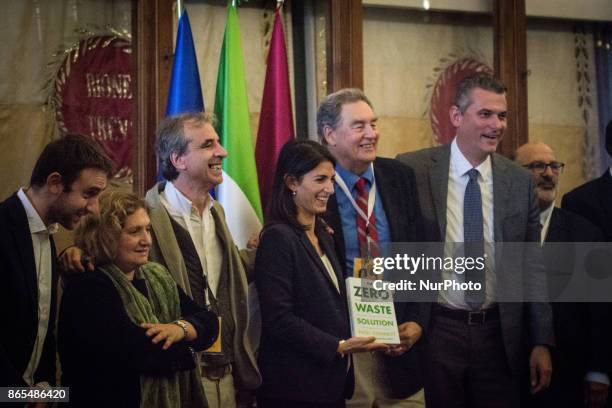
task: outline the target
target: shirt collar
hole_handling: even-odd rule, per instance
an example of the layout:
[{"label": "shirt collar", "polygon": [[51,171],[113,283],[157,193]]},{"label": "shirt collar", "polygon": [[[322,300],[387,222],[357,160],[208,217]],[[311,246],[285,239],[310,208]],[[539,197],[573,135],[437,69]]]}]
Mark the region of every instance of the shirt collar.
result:
[{"label": "shirt collar", "polygon": [[365,171],[362,174],[358,175],[344,168],[340,164],[336,164],[336,172],[343,179],[348,188],[352,190],[357,182],[361,177],[365,178],[368,182],[370,186],[373,184],[374,179],[373,166],[369,165]]},{"label": "shirt collar", "polygon": [[47,227],[42,220],[40,216],[25,193],[24,189],[20,188],[17,195],[21,202],[26,212],[29,227],[31,235],[36,233],[45,232],[51,235],[52,234],[56,233],[59,227],[56,223],[51,224]]},{"label": "shirt collar", "polygon": [[[167,182],[163,192],[163,196],[170,207],[182,215],[190,216],[193,212],[198,213],[191,200],[190,200],[182,193],[176,188],[172,182]],[[211,209],[213,205],[213,198],[209,195],[209,202],[206,209]]]},{"label": "shirt collar", "polygon": [[[469,170],[473,168],[471,164],[463,154],[459,148],[455,137],[451,145],[451,159],[450,157],[451,168],[454,173],[460,175],[465,175]],[[491,156],[489,154],[486,159],[481,164],[476,167],[480,175],[485,182],[491,180],[492,174]]]},{"label": "shirt collar", "polygon": [[540,243],[542,244],[545,242],[549,227],[551,218],[555,204],[554,201],[548,208],[540,212],[540,223],[542,227],[540,234]]},{"label": "shirt collar", "polygon": [[546,226],[549,222],[553,209],[555,205],[555,202],[553,201],[550,206],[543,211],[540,212],[540,223],[542,226]]}]

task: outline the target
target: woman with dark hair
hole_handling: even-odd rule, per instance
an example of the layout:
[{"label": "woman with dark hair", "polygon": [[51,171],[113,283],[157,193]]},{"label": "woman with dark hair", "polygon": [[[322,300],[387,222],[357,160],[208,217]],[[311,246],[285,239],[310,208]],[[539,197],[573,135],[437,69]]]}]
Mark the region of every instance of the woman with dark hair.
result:
[{"label": "woman with dark hair", "polygon": [[349,357],[350,353],[388,348],[384,344],[374,343],[375,338],[350,338],[350,333],[345,288],[339,264],[330,234],[318,216],[326,211],[328,200],[334,191],[333,187],[335,160],[324,146],[312,141],[290,141],[282,149],[278,160],[267,221],[263,231],[257,253],[255,274],[262,315],[262,335],[259,353],[259,363],[263,381],[257,393],[258,407],[345,407],[345,399],[352,394],[353,378]]},{"label": "woman with dark hair", "polygon": [[63,371],[62,385],[70,387],[70,405],[77,407],[160,407],[171,408],[207,406],[199,376],[195,369],[194,350],[203,350],[212,344],[218,333],[218,319],[212,312],[200,308],[178,287],[167,270],[161,265],[147,261],[151,245],[150,222],[144,201],[130,193],[114,192],[103,194],[100,199],[100,217],[88,217],[77,231],[77,245],[93,256],[97,266],[95,271],[72,275],[66,283],[61,305],[58,329],[59,352]]}]

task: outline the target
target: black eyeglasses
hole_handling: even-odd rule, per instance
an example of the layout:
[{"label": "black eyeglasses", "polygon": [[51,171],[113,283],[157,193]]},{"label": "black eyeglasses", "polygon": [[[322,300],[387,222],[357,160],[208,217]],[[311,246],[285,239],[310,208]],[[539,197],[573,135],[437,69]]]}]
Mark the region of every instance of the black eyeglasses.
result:
[{"label": "black eyeglasses", "polygon": [[547,167],[551,167],[550,168],[552,172],[557,174],[562,173],[564,168],[565,164],[561,162],[553,161],[549,163],[539,161],[535,161],[523,166],[524,167],[529,169],[534,172],[542,174],[542,173],[546,172]]}]

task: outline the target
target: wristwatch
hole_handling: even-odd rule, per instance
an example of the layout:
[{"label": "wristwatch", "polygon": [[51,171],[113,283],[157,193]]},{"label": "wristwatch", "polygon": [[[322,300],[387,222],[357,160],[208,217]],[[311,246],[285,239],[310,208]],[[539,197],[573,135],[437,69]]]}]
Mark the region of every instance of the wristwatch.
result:
[{"label": "wristwatch", "polygon": [[172,323],[182,328],[184,333],[184,339],[186,340],[188,336],[188,331],[187,324],[185,321],[181,320],[175,320],[177,321],[173,321]]}]

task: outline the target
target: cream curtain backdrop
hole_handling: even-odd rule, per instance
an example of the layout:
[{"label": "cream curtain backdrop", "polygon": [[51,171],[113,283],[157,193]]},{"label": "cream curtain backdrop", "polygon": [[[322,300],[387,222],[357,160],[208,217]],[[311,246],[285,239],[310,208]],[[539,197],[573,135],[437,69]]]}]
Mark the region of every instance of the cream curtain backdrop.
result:
[{"label": "cream curtain backdrop", "polygon": [[[379,151],[382,156],[392,157],[400,153],[434,145],[430,122],[426,113],[431,95],[429,85],[433,84],[439,72],[435,70],[445,65],[440,61],[452,54],[477,54],[481,61],[493,68],[493,33],[490,16],[482,14],[465,14],[433,12],[396,8],[364,7],[364,86],[366,94],[370,97],[379,116],[379,128],[382,134]],[[567,164],[560,185],[560,196],[600,172],[598,154],[592,155],[592,147],[598,143],[597,118],[596,78],[594,68],[592,34],[581,35],[574,32],[575,23],[539,19],[528,22],[527,34],[529,140],[542,140],[555,149],[559,159]],[[588,75],[591,82],[589,92],[577,79],[577,62],[581,65],[582,75]],[[576,39],[584,42],[585,54],[576,55]],[[579,106],[579,96],[590,96],[591,106]],[[584,110],[588,110],[588,121],[584,119]]]},{"label": "cream curtain backdrop", "polygon": [[[0,48],[0,199],[4,199],[19,186],[27,183],[34,161],[46,143],[57,135],[55,125],[46,106],[45,83],[49,75],[47,65],[60,47],[70,45],[76,27],[111,25],[115,28],[131,31],[131,0],[0,0],[3,12],[0,17],[0,33],[3,39]],[[432,145],[431,129],[425,113],[428,103],[428,85],[435,80],[435,68],[441,65],[439,60],[454,52],[475,51],[492,67],[493,33],[486,17],[466,14],[457,20],[457,14],[429,13],[414,10],[364,7],[364,86],[381,118],[381,155],[388,156]],[[585,123],[577,103],[579,94],[576,78],[575,35],[572,23],[539,22],[528,26],[527,39],[528,46],[530,139],[546,141],[556,148],[560,159],[568,164],[561,186],[562,193],[583,182],[592,171],[585,167],[583,152],[595,131],[597,106],[593,106],[589,122]],[[256,133],[265,73],[267,25],[272,23],[272,1],[252,1],[239,8],[250,110],[254,138]],[[219,56],[226,16],[226,2],[219,0],[185,2],[190,14],[206,107],[213,109]],[[316,98],[320,99],[325,93],[325,25],[319,13],[315,12],[314,40],[316,71]],[[288,48],[290,74],[293,78],[291,14],[286,7],[283,15]],[[586,35],[587,50],[592,50],[592,40]],[[262,7],[265,2],[268,7],[265,17]],[[589,77],[595,82],[593,71]]]},{"label": "cream curtain backdrop", "polygon": [[116,29],[131,31],[131,0],[0,0],[0,37],[2,41],[0,45],[0,200],[5,199],[20,186],[26,185],[35,161],[45,144],[58,135],[54,120],[46,104],[47,94],[44,86],[51,74],[47,65],[53,61],[53,54],[63,47],[68,47],[75,39],[75,29],[79,28],[111,26]]},{"label": "cream curtain backdrop", "polygon": [[[249,110],[251,117],[251,125],[254,144],[256,140],[265,78],[268,47],[273,22],[275,1],[243,1],[241,6],[237,8],[239,18],[247,87]],[[214,107],[217,76],[221,48],[227,16],[227,1],[211,0],[192,1],[183,3],[188,11],[196,50],[204,100],[205,110],[212,112]],[[282,14],[287,50],[292,98],[295,94],[293,84],[293,55],[290,2],[287,2]]]},{"label": "cream curtain backdrop", "polygon": [[492,17],[452,13],[428,13],[417,10],[364,7],[364,90],[371,100],[379,117],[379,127],[381,134],[379,153],[383,156],[394,157],[399,153],[416,150],[433,145],[433,133],[426,113],[429,106],[432,88],[426,86],[435,84],[440,69],[447,66],[440,60],[452,54],[474,56],[487,65],[493,68],[493,38]]},{"label": "cream curtain backdrop", "polygon": [[[566,22],[538,21],[527,24],[527,62],[529,71],[528,90],[529,138],[549,144],[556,152],[558,159],[566,163],[564,174],[560,177],[558,205],[563,194],[590,179],[600,175],[599,162],[599,144],[597,104],[593,38],[592,34],[582,35],[574,33],[574,24]],[[581,66],[582,76],[586,75],[590,78],[589,93],[583,78],[578,82],[577,69],[578,61]],[[576,53],[576,40],[584,40],[586,55]],[[579,106],[580,95],[590,97],[591,106]],[[584,120],[583,109],[588,111],[588,120]],[[596,152],[589,152],[589,146],[596,146]]]}]

